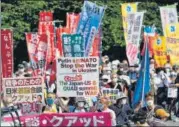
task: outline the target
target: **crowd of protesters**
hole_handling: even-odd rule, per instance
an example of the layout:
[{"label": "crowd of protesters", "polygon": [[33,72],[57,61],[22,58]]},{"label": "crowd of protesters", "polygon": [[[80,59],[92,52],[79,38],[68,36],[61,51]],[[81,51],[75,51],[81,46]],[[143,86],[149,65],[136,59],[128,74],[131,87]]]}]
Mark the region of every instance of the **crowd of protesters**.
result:
[{"label": "crowd of protesters", "polygon": [[[133,95],[139,74],[140,66],[136,65],[136,66],[129,67],[127,60],[120,61],[116,60],[110,61],[108,56],[102,56],[102,63],[99,69],[100,71],[100,76],[99,83],[100,91],[104,88],[120,89],[119,90],[121,94],[117,96],[115,101],[112,102],[108,97],[101,96],[100,92],[98,96],[89,98],[85,97],[80,97],[76,98],[70,97],[71,98],[63,97],[58,97],[58,94],[56,81],[52,83],[49,83],[50,79],[50,74],[47,70],[46,75],[45,82],[48,89],[46,93],[44,93],[44,99],[40,94],[36,100],[39,105],[39,113],[68,113],[72,112],[76,113],[83,112],[109,112],[111,116],[112,125],[115,126],[124,126],[122,125],[130,126],[134,124],[138,126],[166,126],[165,121],[168,120],[178,121],[179,113],[179,66],[172,66],[168,63],[162,68],[155,68],[155,62],[152,58],[150,61],[150,80],[151,90],[149,94],[145,98],[146,102],[146,106],[142,107],[140,101],[137,107],[133,108],[132,103]],[[33,72],[33,71],[29,63],[23,61],[18,67],[18,69],[14,76],[15,77],[31,77]],[[178,88],[178,94],[176,97],[170,98],[166,95],[169,88]],[[4,99],[7,105],[11,104],[9,99]]]}]

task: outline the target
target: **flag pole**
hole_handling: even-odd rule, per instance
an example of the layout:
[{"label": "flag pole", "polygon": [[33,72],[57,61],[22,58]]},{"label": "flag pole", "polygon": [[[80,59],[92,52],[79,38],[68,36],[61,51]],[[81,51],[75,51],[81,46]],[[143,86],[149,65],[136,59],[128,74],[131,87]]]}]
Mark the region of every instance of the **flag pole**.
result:
[{"label": "flag pole", "polygon": [[146,68],[146,64],[147,52],[148,48],[147,50],[148,46],[148,32],[147,34],[147,39],[145,43],[145,51],[144,60],[144,64],[143,77],[142,91],[142,107],[144,107],[144,101],[145,97],[144,99],[145,94],[144,96],[145,90],[145,80],[146,72],[145,74]]}]

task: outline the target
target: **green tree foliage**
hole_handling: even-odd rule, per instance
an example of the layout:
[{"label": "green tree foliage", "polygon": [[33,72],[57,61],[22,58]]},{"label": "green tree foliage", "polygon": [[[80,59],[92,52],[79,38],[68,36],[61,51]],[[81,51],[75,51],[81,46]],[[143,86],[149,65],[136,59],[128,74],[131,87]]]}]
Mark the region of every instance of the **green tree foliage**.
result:
[{"label": "green tree foliage", "polygon": [[[25,38],[25,32],[37,32],[38,26],[38,15],[40,11],[47,10],[45,11],[52,10],[54,13],[54,20],[63,20],[63,23],[60,25],[66,26],[66,12],[73,12],[77,13],[80,12],[83,5],[84,0],[2,0],[1,6],[2,28],[12,28],[14,32],[14,47],[15,63],[19,63],[23,60],[28,60],[27,55],[26,43]],[[125,46],[125,44],[122,25],[121,6],[120,4],[126,2],[140,2],[138,6],[138,10],[141,11],[146,10],[144,17],[143,25],[154,25],[157,27],[159,34],[162,35],[161,22],[159,10],[159,6],[167,5],[168,4],[172,4],[170,1],[170,3],[158,1],[150,0],[151,2],[148,1],[144,2],[140,0],[99,0],[93,1],[95,0],[89,0],[95,2],[99,5],[105,5],[107,6],[104,17],[102,22],[103,36],[103,50],[108,50],[116,44],[120,46]]]}]

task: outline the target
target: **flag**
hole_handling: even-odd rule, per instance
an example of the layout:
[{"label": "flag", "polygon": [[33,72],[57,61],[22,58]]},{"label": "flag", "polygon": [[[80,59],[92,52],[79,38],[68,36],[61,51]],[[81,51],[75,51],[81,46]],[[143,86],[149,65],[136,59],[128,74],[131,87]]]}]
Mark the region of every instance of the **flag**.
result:
[{"label": "flag", "polygon": [[39,20],[40,22],[44,22],[53,21],[53,13],[50,11],[41,11],[39,14]]},{"label": "flag", "polygon": [[8,29],[1,29],[1,40],[0,44],[1,50],[0,49],[1,53],[0,51],[1,61],[3,63],[0,63],[1,64],[3,64],[0,67],[2,67],[2,77],[5,78],[11,78],[13,75],[13,35],[12,30]]},{"label": "flag", "polygon": [[26,39],[28,51],[29,57],[34,73],[33,75],[35,76],[39,75],[43,75],[45,70],[46,61],[47,55],[47,51],[48,45],[47,36],[46,34],[30,33],[26,33]]},{"label": "flag", "polygon": [[80,14],[71,13],[67,13],[66,18],[66,27],[70,29],[70,33],[72,34],[77,32],[76,31],[80,17]]},{"label": "flag", "polygon": [[[148,46],[149,50],[149,54],[151,58],[154,54],[154,51],[153,46],[158,36],[156,32],[156,27],[154,26],[145,26],[144,33],[144,42],[145,42],[146,42],[148,38],[148,43],[149,47]],[[145,44],[146,43],[144,43],[143,47],[141,54],[143,56],[145,52],[145,46],[146,48]]]},{"label": "flag", "polygon": [[167,52],[166,41],[166,37],[162,36],[157,36],[157,37],[154,42],[153,44],[154,58],[155,62],[155,66],[156,68],[160,67],[164,67],[164,66],[167,62]]},{"label": "flag", "polygon": [[90,51],[92,46],[93,41],[97,32],[103,17],[105,11],[105,7],[96,5],[95,3],[88,1],[84,1],[83,9],[81,13],[80,18],[77,29],[77,33],[82,35],[84,39],[85,47],[85,56],[89,56]]},{"label": "flag", "polygon": [[173,5],[160,7],[160,13],[162,25],[163,31],[164,36],[166,36],[166,25],[169,24],[174,23],[178,23],[177,9],[176,6],[178,4],[175,4]]},{"label": "flag", "polygon": [[179,23],[174,23],[172,24],[167,24],[165,28],[166,34],[165,36],[170,38],[174,38],[179,39]]},{"label": "flag", "polygon": [[130,22],[134,22],[128,27],[127,31],[128,35],[127,38],[126,49],[126,53],[129,63],[130,66],[132,66],[136,64],[139,64],[139,60],[138,55],[139,53],[140,39],[142,24],[143,20],[144,12],[134,12],[136,13],[132,13],[128,14],[130,18],[129,20],[133,20]]},{"label": "flag", "polygon": [[123,3],[125,4],[121,4],[122,17],[123,23],[124,35],[126,43],[127,43],[126,38],[127,40],[127,34],[128,20],[128,13],[132,13],[137,12],[137,7],[138,3]]},{"label": "flag", "polygon": [[137,82],[134,93],[133,98],[132,104],[134,108],[138,105],[136,104],[139,104],[140,100],[142,102],[142,106],[146,105],[145,104],[145,95],[149,93],[150,89],[150,82],[149,67],[150,63],[149,58],[149,54],[148,45],[146,45],[146,48],[144,57],[142,58],[140,71],[138,80],[137,81]]}]

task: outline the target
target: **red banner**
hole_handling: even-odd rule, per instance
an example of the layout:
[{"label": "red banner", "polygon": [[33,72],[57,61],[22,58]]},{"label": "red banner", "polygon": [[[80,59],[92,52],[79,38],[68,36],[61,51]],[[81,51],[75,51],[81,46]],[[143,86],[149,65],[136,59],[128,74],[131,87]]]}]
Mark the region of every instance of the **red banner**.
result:
[{"label": "red banner", "polygon": [[92,47],[92,52],[90,56],[96,56],[100,57],[100,46],[102,43],[101,37],[102,35],[101,36],[102,28],[100,27],[97,34],[96,35],[93,42]]},{"label": "red banner", "polygon": [[43,11],[39,13],[39,21],[42,22],[53,21],[53,13],[50,11]]},{"label": "red banner", "polygon": [[1,54],[2,66],[1,64],[2,70],[2,77],[5,78],[12,77],[13,73],[13,38],[12,31],[9,29],[1,29]]},{"label": "red banner", "polygon": [[71,13],[67,13],[66,18],[66,27],[70,29],[70,33],[73,34],[71,33],[76,33],[76,31],[80,17],[80,14]]},{"label": "red banner", "polygon": [[63,51],[62,38],[62,34],[70,34],[70,29],[66,27],[60,27],[56,29],[57,45],[57,48],[58,56],[63,56]]},{"label": "red banner", "polygon": [[41,75],[43,75],[45,70],[46,61],[47,53],[47,49],[48,45],[47,36],[46,34],[28,33],[27,32],[26,37],[27,45],[29,57],[31,62],[32,67],[34,71],[34,76]]},{"label": "red banner", "polygon": [[[76,126],[88,126],[92,127],[97,126],[111,126],[111,118],[110,113],[105,113],[102,112],[98,113],[71,113],[53,114],[45,114],[29,116],[25,117],[21,117],[22,125],[25,126],[37,126],[35,127],[42,126],[51,126],[51,127],[55,126],[59,127],[62,126],[66,127],[65,126],[71,127]],[[9,122],[13,119],[11,118],[5,118],[4,120]]]}]

